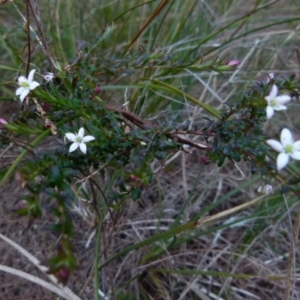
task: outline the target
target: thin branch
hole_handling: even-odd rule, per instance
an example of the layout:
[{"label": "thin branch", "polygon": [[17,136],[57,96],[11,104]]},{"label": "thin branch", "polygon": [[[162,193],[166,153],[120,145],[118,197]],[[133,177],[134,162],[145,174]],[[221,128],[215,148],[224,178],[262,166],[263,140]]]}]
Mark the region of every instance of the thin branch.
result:
[{"label": "thin branch", "polygon": [[[121,108],[109,106],[104,107],[110,111],[118,112],[121,114],[127,119],[137,126],[142,129],[150,129],[155,127],[154,123],[148,120],[146,120],[133,113]],[[182,144],[190,145],[190,146],[203,150],[209,150],[212,148],[211,147],[205,144],[201,144],[189,139],[184,137],[182,133],[189,134],[193,134],[193,132],[188,131],[183,131],[177,132],[174,130],[169,131],[171,132],[164,133],[166,136]],[[201,134],[199,132],[195,132],[196,136]]]}]

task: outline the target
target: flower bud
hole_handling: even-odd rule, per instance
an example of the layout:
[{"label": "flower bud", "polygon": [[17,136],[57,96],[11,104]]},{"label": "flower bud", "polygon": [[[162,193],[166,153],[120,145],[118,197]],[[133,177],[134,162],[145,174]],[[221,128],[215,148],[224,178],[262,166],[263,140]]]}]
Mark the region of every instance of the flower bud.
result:
[{"label": "flower bud", "polygon": [[260,193],[268,195],[271,194],[273,194],[273,187],[271,185],[267,184],[265,185],[263,185],[259,187],[257,191]]},{"label": "flower bud", "polygon": [[8,123],[4,118],[0,118],[0,128],[5,128],[5,126],[4,125]]},{"label": "flower bud", "polygon": [[233,67],[239,66],[237,65],[241,62],[240,61],[235,59],[230,61],[226,64],[229,66],[235,66]]},{"label": "flower bud", "polygon": [[98,94],[101,92],[101,88],[98,86],[97,85],[94,89],[94,91],[97,95]]}]

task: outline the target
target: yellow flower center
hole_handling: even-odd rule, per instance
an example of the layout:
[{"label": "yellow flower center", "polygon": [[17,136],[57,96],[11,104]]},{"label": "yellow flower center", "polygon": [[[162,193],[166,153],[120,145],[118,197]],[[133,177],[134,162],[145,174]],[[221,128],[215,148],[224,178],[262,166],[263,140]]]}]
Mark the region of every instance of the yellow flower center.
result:
[{"label": "yellow flower center", "polygon": [[270,102],[270,106],[275,107],[279,106],[278,105],[278,100],[276,99],[272,99]]},{"label": "yellow flower center", "polygon": [[29,87],[29,84],[26,82],[24,81],[20,83],[21,88],[22,87],[27,88]]},{"label": "yellow flower center", "polygon": [[76,141],[77,143],[81,143],[82,142],[82,138],[80,137],[76,137]]},{"label": "yellow flower center", "polygon": [[293,145],[291,144],[287,145],[284,147],[285,152],[288,153],[292,153],[293,151]]}]

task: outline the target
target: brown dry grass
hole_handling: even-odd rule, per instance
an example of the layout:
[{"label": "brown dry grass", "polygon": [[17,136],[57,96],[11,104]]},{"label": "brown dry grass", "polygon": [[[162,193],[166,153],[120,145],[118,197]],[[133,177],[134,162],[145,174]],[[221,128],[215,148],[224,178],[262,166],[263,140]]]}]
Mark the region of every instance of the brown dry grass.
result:
[{"label": "brown dry grass", "polygon": [[[227,299],[234,300],[257,299],[266,300],[270,299],[283,300],[286,286],[285,278],[287,273],[288,257],[292,243],[291,230],[288,215],[293,219],[298,205],[294,205],[287,213],[275,222],[271,215],[264,220],[264,227],[261,231],[261,217],[257,217],[240,226],[233,226],[216,232],[208,233],[185,243],[174,249],[169,250],[157,260],[141,265],[141,259],[150,251],[148,246],[128,254],[104,269],[100,275],[100,289],[106,293],[120,287],[133,276],[138,275],[126,288],[132,295],[131,299],[138,299],[141,291],[155,299],[161,299],[163,294],[168,299]],[[142,240],[156,232],[166,230],[174,220],[190,194],[199,195],[185,210],[183,221],[187,221],[206,206],[240,185],[240,181],[231,179],[240,175],[230,167],[217,171],[210,165],[199,164],[201,155],[195,151],[191,154],[179,156],[171,166],[158,173],[153,184],[145,189],[140,201],[128,203],[122,211],[113,213],[113,221],[108,216],[102,231],[103,260],[127,246]],[[43,262],[49,257],[58,238],[47,229],[50,222],[49,206],[45,205],[43,211],[43,219],[37,221],[28,229],[28,219],[16,217],[13,210],[25,191],[20,187],[20,183],[16,177],[12,182],[8,183],[1,189],[0,200],[0,232],[23,247]],[[93,284],[93,271],[95,240],[93,233],[95,229],[92,225],[94,213],[79,201],[71,216],[74,221],[74,251],[78,261],[78,268],[71,277],[67,286],[83,299],[94,299]],[[58,299],[55,295],[38,285],[4,272],[0,272],[0,299]],[[4,241],[0,241],[0,263],[30,273],[47,281],[47,277]],[[256,197],[255,185],[241,190],[215,209],[209,212],[213,214],[234,207]],[[166,274],[158,269],[175,269],[179,269],[256,275],[251,278],[238,279],[225,276],[204,275]],[[284,65],[290,72],[295,61],[293,48],[296,44],[289,44],[281,53],[277,53],[273,60],[274,66]],[[240,76],[241,81],[253,75],[247,71],[247,64],[256,65],[259,72],[260,57],[265,55],[265,48],[259,48],[253,62],[246,62]],[[300,299],[299,275],[296,271],[293,299]],[[14,158],[15,152],[11,151],[1,161],[4,165]],[[281,28],[266,31],[264,37],[268,39],[282,29]],[[296,268],[299,264],[299,247],[295,247]],[[239,212],[235,217],[243,217],[253,211]],[[7,112],[0,108],[2,113],[9,115],[15,108],[6,108]],[[248,243],[246,237],[256,236],[252,242]],[[210,230],[209,225],[199,230]],[[255,33],[250,39],[256,39]],[[283,53],[289,53],[288,59]],[[243,47],[237,42],[236,47]],[[223,224],[225,219],[218,223]]]},{"label": "brown dry grass", "polygon": [[[136,289],[143,290],[154,299],[160,299],[163,294],[170,299],[206,299],[203,294],[211,293],[211,299],[284,299],[285,281],[287,262],[291,241],[291,230],[289,222],[284,218],[275,224],[266,219],[264,230],[256,232],[256,218],[240,226],[231,227],[215,232],[206,234],[183,244],[178,248],[172,249],[158,259],[142,265],[141,260],[149,251],[148,246],[132,252],[106,267],[100,274],[100,289],[105,292],[121,286],[135,274],[139,277],[127,287],[132,291],[132,299],[139,299],[135,296]],[[144,239],[156,232],[166,230],[175,218],[191,190],[196,186],[194,194],[201,194],[207,185],[207,176],[217,177],[201,197],[187,207],[183,221],[186,221],[221,195],[231,190],[236,183],[229,177],[230,171],[225,168],[219,175],[209,166],[204,166],[202,171],[205,176],[197,180],[199,172],[199,164],[195,164],[201,157],[195,152],[189,155],[182,156],[170,170],[161,172],[156,178],[156,183],[147,189],[140,201],[128,204],[121,213],[113,213],[113,222],[108,218],[102,232],[103,258],[106,258],[128,246]],[[51,221],[47,215],[47,208],[44,209],[44,219],[36,221],[30,229],[27,228],[28,219],[14,217],[13,210],[22,192],[15,182],[6,185],[0,196],[1,209],[0,222],[1,233],[19,244],[43,262],[50,255],[49,251],[59,238],[47,231],[47,225]],[[94,259],[95,239],[91,238],[90,244],[86,247],[88,241],[94,229],[82,216],[85,209],[83,205],[80,215],[73,211],[72,216],[75,225],[73,243],[79,266],[67,286],[83,299],[93,299],[93,284],[92,271]],[[55,296],[46,290],[23,279],[1,272],[0,289],[2,299],[55,299]],[[25,258],[1,240],[0,245],[1,263],[37,276],[46,279],[44,275]],[[235,274],[252,274],[253,278],[243,279],[214,276],[198,276],[160,273],[159,269],[175,269],[223,272]],[[213,214],[238,205],[254,196],[253,190],[241,190],[222,205],[209,213]],[[257,235],[250,245],[245,241],[245,233]],[[294,292],[295,300],[300,294],[300,286],[296,283]],[[236,217],[252,213],[249,211],[240,213]],[[154,286],[155,278],[159,281],[159,286]],[[293,215],[294,208],[288,213]],[[218,298],[220,291],[225,292]],[[296,254],[297,260],[299,256],[298,250]],[[182,172],[186,172],[185,179]],[[84,218],[91,221],[91,217]]]}]

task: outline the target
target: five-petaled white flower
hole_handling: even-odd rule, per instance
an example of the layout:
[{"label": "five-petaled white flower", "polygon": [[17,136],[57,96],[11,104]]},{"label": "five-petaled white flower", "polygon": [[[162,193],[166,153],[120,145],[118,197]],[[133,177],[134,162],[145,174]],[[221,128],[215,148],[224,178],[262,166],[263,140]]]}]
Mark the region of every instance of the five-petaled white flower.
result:
[{"label": "five-petaled white flower", "polygon": [[74,151],[79,147],[82,153],[86,154],[87,148],[86,143],[96,139],[92,136],[84,136],[84,128],[80,128],[78,132],[79,133],[72,134],[74,133],[66,133],[65,135],[69,141],[73,142],[70,147],[69,150],[69,152],[73,152]]},{"label": "five-petaled white flower", "polygon": [[269,119],[274,115],[274,111],[286,110],[288,108],[284,105],[291,100],[291,97],[287,95],[284,95],[278,96],[278,87],[274,84],[272,87],[272,88],[269,95],[265,97],[266,102],[267,100],[267,104],[268,104],[266,109],[267,119]]},{"label": "five-petaled white flower", "polygon": [[281,142],[274,140],[271,139],[266,141],[268,145],[276,151],[280,153],[277,158],[277,168],[279,171],[285,167],[288,163],[289,161],[289,157],[291,157],[296,160],[300,160],[300,141],[298,141],[294,142],[291,131],[288,129],[284,128],[281,132],[281,134],[280,138]]},{"label": "five-petaled white flower", "polygon": [[30,92],[30,91],[35,89],[35,88],[41,84],[37,83],[39,82],[33,81],[34,74],[36,70],[31,70],[27,79],[25,76],[20,76],[18,79],[18,84],[21,86],[17,89],[16,94],[18,97],[20,94],[20,98],[21,102],[23,102],[25,98]]}]

